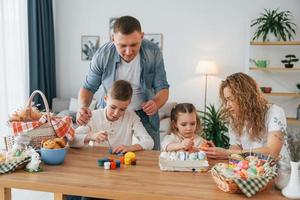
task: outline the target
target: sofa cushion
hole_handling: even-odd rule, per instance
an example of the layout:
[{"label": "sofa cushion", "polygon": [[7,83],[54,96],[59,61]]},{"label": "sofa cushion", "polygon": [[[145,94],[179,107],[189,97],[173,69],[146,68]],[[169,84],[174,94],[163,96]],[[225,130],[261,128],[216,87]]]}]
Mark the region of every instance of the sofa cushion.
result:
[{"label": "sofa cushion", "polygon": [[170,117],[171,112],[172,108],[176,106],[178,104],[175,102],[167,102],[164,106],[160,108],[158,114],[159,112],[159,118],[161,119],[165,118]]},{"label": "sofa cushion", "polygon": [[[70,98],[69,110],[75,112],[77,112],[79,108],[78,101],[78,99],[74,98]],[[94,110],[96,106],[97,102],[95,99],[93,99],[89,107],[91,110]]]}]

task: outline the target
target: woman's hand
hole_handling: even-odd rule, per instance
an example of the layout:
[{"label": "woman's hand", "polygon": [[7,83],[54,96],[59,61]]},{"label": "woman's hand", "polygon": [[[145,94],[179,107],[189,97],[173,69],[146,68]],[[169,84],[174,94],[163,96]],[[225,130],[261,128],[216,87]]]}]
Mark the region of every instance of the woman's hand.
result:
[{"label": "woman's hand", "polygon": [[203,150],[206,154],[208,158],[219,159],[227,159],[229,155],[230,154],[228,150],[223,148],[217,147],[213,146],[215,147],[204,147],[200,149]]}]

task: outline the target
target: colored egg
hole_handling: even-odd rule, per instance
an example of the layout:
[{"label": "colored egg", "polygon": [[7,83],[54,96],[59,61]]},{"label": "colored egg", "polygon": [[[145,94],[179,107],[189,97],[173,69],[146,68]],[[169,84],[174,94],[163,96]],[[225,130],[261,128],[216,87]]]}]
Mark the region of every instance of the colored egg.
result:
[{"label": "colored egg", "polygon": [[206,157],[206,153],[203,151],[199,151],[198,154],[198,159],[201,160],[205,159]]},{"label": "colored egg", "polygon": [[240,161],[237,166],[238,168],[243,169],[248,169],[249,167],[249,162],[246,160],[242,160],[244,161]]}]

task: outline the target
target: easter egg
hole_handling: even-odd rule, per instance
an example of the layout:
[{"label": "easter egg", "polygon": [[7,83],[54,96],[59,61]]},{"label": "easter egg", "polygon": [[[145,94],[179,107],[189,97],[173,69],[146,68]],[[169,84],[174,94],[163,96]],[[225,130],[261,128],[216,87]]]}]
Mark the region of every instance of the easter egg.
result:
[{"label": "easter egg", "polygon": [[237,165],[238,168],[243,169],[248,169],[249,167],[249,162],[246,160],[242,160],[244,161],[240,161]]},{"label": "easter egg", "polygon": [[200,160],[204,160],[206,157],[206,153],[203,151],[199,151],[198,154],[198,159]]}]

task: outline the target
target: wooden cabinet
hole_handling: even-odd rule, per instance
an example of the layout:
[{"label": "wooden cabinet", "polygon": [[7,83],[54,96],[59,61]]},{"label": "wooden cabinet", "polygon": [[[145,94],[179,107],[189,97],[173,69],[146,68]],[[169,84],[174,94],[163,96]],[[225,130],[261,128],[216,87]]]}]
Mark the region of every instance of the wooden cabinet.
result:
[{"label": "wooden cabinet", "polygon": [[[291,109],[292,114],[287,116],[287,120],[289,125],[293,125],[300,126],[300,120],[296,119],[297,108],[300,103],[300,91],[297,91],[296,84],[298,82],[300,82],[300,62],[294,63],[294,68],[285,68],[281,62],[280,64],[280,60],[283,59],[286,54],[295,54],[299,59],[300,55],[300,41],[290,41],[286,42],[250,42],[249,53],[249,58],[256,59],[250,52],[250,50],[254,53],[256,48],[261,48],[260,51],[267,56],[257,59],[264,59],[272,61],[270,58],[274,52],[280,48],[285,49],[287,49],[286,53],[281,55],[281,57],[275,55],[276,60],[277,58],[277,63],[272,62],[265,68],[260,68],[252,65],[248,65],[248,71],[251,76],[257,81],[260,86],[272,86],[272,93],[265,93],[265,96],[272,102],[276,103],[277,105],[282,106],[281,104],[276,101],[270,100],[272,98],[284,98],[284,103],[286,104],[290,102],[294,104]],[[282,89],[282,88],[278,90],[273,87],[274,82],[279,84],[294,85],[294,89]],[[272,82],[265,79],[271,79],[276,76],[277,80]],[[264,81],[266,85],[260,83]],[[289,77],[292,77],[293,80],[290,80]],[[286,81],[292,82],[287,84]],[[292,50],[288,52],[291,48]]]}]

